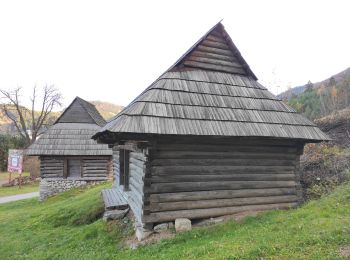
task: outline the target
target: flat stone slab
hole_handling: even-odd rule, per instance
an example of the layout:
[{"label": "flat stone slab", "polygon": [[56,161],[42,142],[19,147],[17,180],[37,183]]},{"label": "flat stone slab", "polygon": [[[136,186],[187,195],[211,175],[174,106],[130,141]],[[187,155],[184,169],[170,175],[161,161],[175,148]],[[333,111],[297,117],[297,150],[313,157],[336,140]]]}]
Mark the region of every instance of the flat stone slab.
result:
[{"label": "flat stone slab", "polygon": [[125,217],[129,210],[129,208],[122,210],[115,209],[117,210],[109,210],[105,212],[103,216],[103,220],[107,221],[110,220],[116,220],[121,219]]},{"label": "flat stone slab", "polygon": [[127,209],[129,206],[126,200],[122,195],[116,188],[111,188],[113,189],[105,189],[101,191],[101,192],[105,207],[105,210],[110,210],[117,209],[121,210],[123,209]]}]

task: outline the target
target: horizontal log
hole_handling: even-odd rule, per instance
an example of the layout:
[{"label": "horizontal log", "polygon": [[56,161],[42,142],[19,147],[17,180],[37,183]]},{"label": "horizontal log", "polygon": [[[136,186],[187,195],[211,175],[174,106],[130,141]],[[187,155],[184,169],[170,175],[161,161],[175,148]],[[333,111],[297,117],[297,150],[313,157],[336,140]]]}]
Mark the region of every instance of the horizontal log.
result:
[{"label": "horizontal log", "polygon": [[51,174],[63,175],[63,171],[41,171],[42,176],[44,174],[50,175]]},{"label": "horizontal log", "polygon": [[272,146],[268,146],[246,145],[217,145],[205,144],[201,145],[191,144],[158,144],[156,152],[160,150],[183,151],[201,151],[206,152],[204,151],[211,152],[251,152],[256,153],[260,152],[267,153],[292,153],[296,154],[298,148],[291,146],[278,146],[280,145]]},{"label": "horizontal log", "polygon": [[92,173],[96,174],[97,173],[103,174],[107,174],[107,169],[101,170],[87,170],[83,169],[83,173]]},{"label": "horizontal log", "polygon": [[168,203],[170,202],[158,203],[152,203],[145,209],[149,209],[152,212],[168,211],[198,209],[203,209],[223,207],[241,206],[248,205],[259,205],[274,204],[292,202],[297,202],[298,199],[296,195],[288,195],[284,196],[259,197],[241,198],[221,199],[207,200],[185,201],[176,202]]},{"label": "horizontal log", "polygon": [[186,201],[201,200],[219,199],[236,198],[255,197],[270,196],[291,195],[295,195],[296,191],[294,187],[292,188],[278,188],[256,189],[229,190],[200,191],[192,192],[163,193],[159,194],[151,194],[149,198],[151,203],[166,202]]},{"label": "horizontal log", "polygon": [[83,177],[105,177],[108,175],[106,174],[89,174],[85,173],[84,172]]},{"label": "horizontal log", "polygon": [[63,168],[63,163],[62,165],[52,166],[53,165],[40,166],[40,169],[59,169]]},{"label": "horizontal log", "polygon": [[184,64],[187,66],[196,68],[200,68],[205,69],[218,71],[223,72],[233,73],[238,74],[245,75],[246,73],[243,69],[239,68],[232,67],[213,64],[201,62],[186,60],[185,59]]},{"label": "horizontal log", "polygon": [[258,205],[239,206],[218,208],[202,209],[183,210],[177,211],[172,211],[152,213],[143,217],[143,221],[146,223],[156,223],[161,222],[172,221],[178,218],[185,218],[194,219],[215,217],[234,214],[242,212],[251,211],[258,211],[276,209],[286,209],[291,208],[297,206],[297,203],[282,203],[278,204]]},{"label": "horizontal log", "polygon": [[[224,50],[230,50],[229,46],[225,43],[220,42],[216,41],[208,40],[210,39],[205,39],[205,40],[201,42],[201,44],[202,46],[211,47]],[[233,53],[232,54],[233,56]]]},{"label": "horizontal log", "polygon": [[237,68],[242,69],[242,65],[236,62],[230,61],[225,61],[211,58],[207,57],[202,57],[196,56],[192,54],[187,59],[187,60],[196,62],[200,62],[212,64],[221,66],[225,66]]},{"label": "horizontal log", "polygon": [[245,180],[250,181],[274,181],[291,180],[295,180],[295,175],[293,174],[254,174],[247,174],[244,173],[240,174],[218,175],[174,175],[152,176],[150,179],[152,183],[163,183],[186,182],[195,182],[199,181],[203,182],[214,181],[241,181]]},{"label": "horizontal log", "polygon": [[233,158],[225,159],[187,159],[184,158],[180,159],[153,159],[151,165],[154,166],[215,166],[219,165],[224,166],[243,166],[247,165],[262,166],[295,166],[295,160],[271,159],[262,159],[258,160],[254,158],[255,159],[231,159]]},{"label": "horizontal log", "polygon": [[154,155],[154,159],[183,159],[181,158],[190,159],[198,158],[209,159],[223,159],[227,158],[242,159],[285,159],[296,160],[296,154],[292,153],[267,153],[259,152],[261,153],[247,152],[237,152],[233,151],[225,152],[220,152],[198,151],[178,151],[158,150]]},{"label": "horizontal log", "polygon": [[190,54],[197,57],[203,57],[215,59],[220,60],[226,61],[230,61],[238,63],[238,60],[234,57],[230,55],[223,55],[211,53],[195,50]]},{"label": "horizontal log", "polygon": [[50,178],[54,177],[58,177],[61,175],[55,174],[42,174],[41,176],[45,178],[45,177]]},{"label": "horizontal log", "polygon": [[216,54],[223,55],[232,56],[232,52],[230,50],[226,50],[210,47],[205,46],[203,45],[199,45],[197,48],[199,51],[211,53]]},{"label": "horizontal log", "polygon": [[82,166],[83,169],[92,170],[105,170],[109,167],[106,165],[104,166]]},{"label": "horizontal log", "polygon": [[83,178],[79,178],[77,179],[86,180],[100,180],[101,181],[108,180],[108,177],[81,177]]},{"label": "horizontal log", "polygon": [[168,193],[170,192],[193,191],[205,191],[216,190],[239,189],[253,189],[270,188],[274,188],[295,187],[296,185],[295,181],[224,181],[226,182],[218,181],[213,181],[211,182],[193,182],[171,183],[156,183],[151,185],[151,187],[145,187],[145,192],[150,194],[155,193],[160,193],[164,192]]},{"label": "horizontal log", "polygon": [[107,163],[110,161],[108,160],[103,160],[95,159],[97,160],[88,159],[87,160],[83,160],[83,163]]},{"label": "horizontal log", "polygon": [[241,172],[250,173],[263,173],[294,172],[295,166],[152,166],[152,175],[183,174],[220,174],[243,173]]},{"label": "horizontal log", "polygon": [[222,37],[218,37],[214,35],[209,35],[205,38],[211,41],[214,41],[222,43],[227,44],[224,38]]}]

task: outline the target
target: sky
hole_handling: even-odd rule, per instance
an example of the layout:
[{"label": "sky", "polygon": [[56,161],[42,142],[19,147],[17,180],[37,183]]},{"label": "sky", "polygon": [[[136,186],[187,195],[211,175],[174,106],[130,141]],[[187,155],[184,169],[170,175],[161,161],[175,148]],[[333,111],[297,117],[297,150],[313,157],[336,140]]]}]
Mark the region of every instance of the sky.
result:
[{"label": "sky", "polygon": [[68,105],[76,95],[87,100],[100,100],[125,106],[166,70],[205,33],[220,20],[245,59],[262,84],[275,94],[282,92],[288,88],[306,84],[309,80],[316,82],[323,80],[345,69],[350,66],[350,14],[350,0],[314,1],[285,0],[205,1],[178,0],[174,1],[148,1],[64,0],[53,1],[49,0],[0,0],[0,89],[11,89],[22,86],[23,94],[22,98],[25,104],[34,86],[55,85],[61,92],[64,98],[64,106]]}]

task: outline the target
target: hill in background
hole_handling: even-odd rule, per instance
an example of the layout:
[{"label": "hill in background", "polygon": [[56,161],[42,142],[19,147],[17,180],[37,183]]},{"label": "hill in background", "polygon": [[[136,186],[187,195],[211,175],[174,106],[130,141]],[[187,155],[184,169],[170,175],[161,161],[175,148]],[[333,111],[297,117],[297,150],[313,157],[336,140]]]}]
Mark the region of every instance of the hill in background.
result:
[{"label": "hill in background", "polygon": [[[312,88],[316,89],[322,87],[328,86],[331,82],[337,84],[344,81],[345,80],[350,76],[350,67],[345,70],[322,81],[316,83],[312,83]],[[284,100],[287,99],[289,100],[293,95],[299,95],[306,91],[309,85],[310,84],[305,84],[305,85],[294,87],[288,90],[277,95],[277,97]]]},{"label": "hill in background", "polygon": [[123,108],[123,106],[118,105],[106,102],[98,101],[88,101],[93,104],[94,104],[96,108],[103,117],[107,120],[111,118],[120,112]]},{"label": "hill in background", "polygon": [[[94,104],[97,109],[103,117],[103,118],[107,120],[111,118],[120,112],[123,108],[122,106],[106,102],[98,101],[88,101],[93,104]],[[0,110],[0,133],[16,133],[16,129],[12,123]],[[49,125],[53,124],[55,121],[61,114],[64,110],[63,108],[62,111],[56,112],[52,112],[48,118],[46,124]],[[25,115],[30,116],[30,113]],[[40,112],[35,112],[38,113]]]},{"label": "hill in background", "polygon": [[344,109],[350,106],[350,68],[349,68],[323,81],[316,83],[309,83],[303,86],[290,89],[286,92],[280,94],[278,97],[282,99],[296,110],[312,120],[320,118],[331,114],[336,111]]}]

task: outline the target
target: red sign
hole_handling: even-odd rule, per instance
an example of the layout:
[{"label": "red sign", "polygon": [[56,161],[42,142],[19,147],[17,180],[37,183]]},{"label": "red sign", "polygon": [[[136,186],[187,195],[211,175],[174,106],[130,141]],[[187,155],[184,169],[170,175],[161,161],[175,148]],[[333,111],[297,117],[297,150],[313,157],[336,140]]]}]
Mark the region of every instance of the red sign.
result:
[{"label": "red sign", "polygon": [[9,150],[8,163],[8,172],[16,172],[21,174],[22,173],[23,157],[23,150],[17,150],[11,149]]}]

